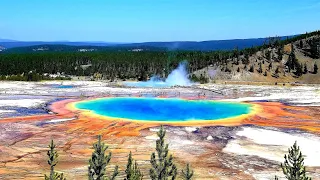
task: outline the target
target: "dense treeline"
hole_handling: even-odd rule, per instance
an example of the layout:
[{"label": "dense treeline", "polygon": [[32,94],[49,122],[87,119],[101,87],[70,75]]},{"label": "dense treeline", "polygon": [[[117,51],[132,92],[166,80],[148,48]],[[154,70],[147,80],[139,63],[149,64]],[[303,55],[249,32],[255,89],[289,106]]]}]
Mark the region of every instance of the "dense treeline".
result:
[{"label": "dense treeline", "polygon": [[191,72],[205,67],[209,64],[219,63],[230,55],[228,52],[165,52],[89,52],[87,53],[45,53],[23,54],[4,54],[0,55],[0,75],[20,74],[32,71],[36,72],[40,74],[47,73],[54,74],[63,72],[68,75],[87,76],[99,73],[106,79],[112,79],[116,78],[125,79],[131,78],[146,79],[149,75],[158,74],[163,77],[164,76],[173,69],[177,67],[178,63],[183,60],[187,60],[189,63],[189,71]]},{"label": "dense treeline", "polygon": [[[0,75],[16,75],[29,73],[30,71],[42,74],[46,73],[55,74],[59,72],[70,75],[83,76],[90,76],[96,74],[100,74],[99,78],[114,80],[115,78],[122,79],[136,78],[140,80],[145,80],[150,75],[157,74],[164,78],[172,69],[176,68],[180,61],[185,60],[189,61],[189,73],[211,65],[218,65],[223,67],[229,60],[234,58],[238,61],[241,59],[243,64],[249,64],[249,56],[259,51],[269,47],[281,49],[286,44],[294,42],[318,35],[320,35],[320,31],[314,32],[295,36],[282,40],[276,37],[270,39],[264,45],[240,50],[236,49],[231,51],[214,51],[210,52],[192,51],[144,51],[140,52],[124,51],[96,52],[69,52],[35,53],[0,54]],[[319,43],[319,38],[315,38],[307,42],[311,47],[311,56],[318,57],[319,53],[317,48]],[[226,72],[231,70],[225,68]],[[241,56],[245,58],[239,58]]]}]

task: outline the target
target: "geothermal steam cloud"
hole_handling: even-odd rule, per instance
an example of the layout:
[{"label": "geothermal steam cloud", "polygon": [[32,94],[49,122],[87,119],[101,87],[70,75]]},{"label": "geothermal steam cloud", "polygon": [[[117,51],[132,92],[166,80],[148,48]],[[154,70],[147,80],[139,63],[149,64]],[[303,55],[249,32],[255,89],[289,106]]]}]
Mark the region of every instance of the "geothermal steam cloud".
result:
[{"label": "geothermal steam cloud", "polygon": [[181,62],[177,68],[170,73],[165,81],[165,83],[169,85],[170,86],[178,85],[183,86],[189,86],[191,85],[191,81],[188,78],[188,74],[186,69],[187,63],[185,62]]},{"label": "geothermal steam cloud", "polygon": [[188,86],[192,85],[192,83],[188,78],[187,66],[187,62],[183,61],[185,62],[181,62],[177,68],[170,73],[165,81],[161,81],[159,77],[159,76],[156,75],[152,77],[151,78],[149,81],[143,82],[130,82],[124,83],[128,86],[139,87],[169,87],[178,85],[181,86]]}]

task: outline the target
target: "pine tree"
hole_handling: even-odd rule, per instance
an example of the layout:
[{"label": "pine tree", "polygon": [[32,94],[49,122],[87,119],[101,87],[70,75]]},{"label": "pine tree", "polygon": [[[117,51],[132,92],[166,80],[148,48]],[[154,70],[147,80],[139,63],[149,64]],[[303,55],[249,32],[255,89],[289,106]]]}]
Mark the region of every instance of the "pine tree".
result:
[{"label": "pine tree", "polygon": [[280,74],[279,67],[277,67],[275,71],[272,75],[272,77],[277,78],[279,78],[279,72]]},{"label": "pine tree", "polygon": [[153,180],[167,180],[169,179],[174,180],[176,177],[177,173],[177,169],[175,165],[174,163],[173,165],[173,159],[172,155],[168,156],[168,144],[164,144],[164,138],[166,134],[166,132],[163,127],[162,125],[160,129],[157,134],[159,138],[156,142],[157,159],[156,157],[156,153],[152,153],[150,162],[151,162],[152,167],[150,170],[150,178]]},{"label": "pine tree", "polygon": [[288,149],[289,154],[284,156],[285,162],[284,160],[284,164],[281,163],[281,166],[284,174],[288,180],[310,180],[312,179],[306,176],[306,171],[304,165],[304,159],[299,147],[297,144],[297,142],[295,142],[293,146]]},{"label": "pine tree", "polygon": [[302,64],[299,64],[299,62],[296,66],[296,71],[295,73],[297,76],[301,76],[303,73],[302,68]]},{"label": "pine tree", "polygon": [[313,73],[316,74],[318,73],[318,67],[316,63],[314,65],[314,69]]},{"label": "pine tree", "polygon": [[278,74],[279,72],[279,67],[277,67],[275,71],[275,74]]},{"label": "pine tree", "polygon": [[65,180],[63,173],[59,173],[55,172],[54,167],[57,165],[58,161],[58,154],[56,150],[55,151],[56,146],[53,140],[51,140],[51,142],[49,146],[49,152],[48,150],[47,154],[49,158],[48,161],[49,166],[50,164],[50,174],[49,176],[45,175],[45,180]]},{"label": "pine tree", "polygon": [[94,151],[90,160],[89,159],[88,175],[88,179],[91,180],[114,180],[115,178],[118,174],[118,166],[116,166],[112,175],[113,176],[107,176],[106,173],[106,167],[109,163],[111,159],[111,153],[110,151],[108,155],[105,155],[106,151],[108,148],[109,147],[102,142],[101,141],[101,135],[99,135],[98,138],[98,142],[97,142],[93,145],[94,149]]},{"label": "pine tree", "polygon": [[291,53],[294,53],[295,50],[294,45],[295,44],[291,43]]},{"label": "pine tree", "polygon": [[288,68],[288,70],[290,73],[293,68],[292,56],[292,52],[289,56],[288,60],[287,60],[286,65]]},{"label": "pine tree", "polygon": [[269,71],[272,69],[272,63],[271,61],[268,67]]},{"label": "pine tree", "polygon": [[320,45],[319,41],[320,41],[318,38],[318,43],[316,42],[317,40],[313,39],[312,41],[311,39],[310,48],[310,53],[312,54],[310,54],[312,58],[317,59],[320,57],[319,47]]},{"label": "pine tree", "polygon": [[251,65],[249,71],[253,73],[254,71],[254,67],[255,66]]},{"label": "pine tree", "polygon": [[288,61],[287,60],[286,64],[288,67],[289,73],[292,69],[293,70],[297,68],[299,68],[299,64],[300,65],[298,61],[298,60],[295,55],[293,43],[291,46],[291,52],[289,56]]},{"label": "pine tree", "polygon": [[132,156],[131,151],[128,158],[128,160],[127,167],[125,171],[126,175],[126,176],[125,180],[142,180],[143,176],[144,175],[140,172],[140,168],[139,170],[136,160],[134,163],[133,160]]},{"label": "pine tree", "polygon": [[[200,79],[199,80],[201,84],[204,84],[209,82],[209,79],[202,74],[200,74]],[[226,67],[226,69],[227,69],[227,68]]]},{"label": "pine tree", "polygon": [[238,66],[237,71],[238,72],[240,72],[240,68]]},{"label": "pine tree", "polygon": [[248,65],[250,62],[249,58],[249,54],[247,53],[245,53],[244,58],[242,60],[242,64]]},{"label": "pine tree", "polygon": [[244,68],[244,70],[247,70],[247,65],[245,65]]},{"label": "pine tree", "polygon": [[191,180],[193,176],[194,172],[190,167],[190,166],[188,163],[185,170],[182,170],[182,176],[183,180]]},{"label": "pine tree", "polygon": [[267,71],[265,71],[263,75],[266,76],[267,76]]},{"label": "pine tree", "polygon": [[262,68],[262,64],[260,62],[259,66],[258,73],[262,73],[263,72]]},{"label": "pine tree", "polygon": [[270,61],[271,59],[271,53],[268,49],[265,54],[266,59]]},{"label": "pine tree", "polygon": [[304,48],[303,47],[303,41],[301,39],[299,43],[300,49]]},{"label": "pine tree", "polygon": [[279,180],[277,176],[276,175],[274,180]]},{"label": "pine tree", "polygon": [[283,46],[279,48],[278,49],[278,53],[277,51],[278,57],[278,61],[281,61],[283,57],[283,51],[282,53],[283,47]]},{"label": "pine tree", "polygon": [[307,74],[308,73],[307,64],[305,62],[304,67],[304,74]]}]

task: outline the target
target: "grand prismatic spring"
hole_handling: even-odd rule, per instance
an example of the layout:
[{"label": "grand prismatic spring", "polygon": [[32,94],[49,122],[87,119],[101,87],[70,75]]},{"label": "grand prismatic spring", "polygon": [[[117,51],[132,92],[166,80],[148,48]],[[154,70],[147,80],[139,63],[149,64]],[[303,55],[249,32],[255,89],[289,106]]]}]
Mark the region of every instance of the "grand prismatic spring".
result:
[{"label": "grand prismatic spring", "polygon": [[117,118],[131,120],[151,122],[159,122],[176,123],[183,122],[212,121],[246,115],[252,113],[253,109],[253,105],[241,103],[233,103],[214,101],[198,100],[200,101],[192,100],[160,98],[137,98],[127,97],[125,98],[104,98],[76,103],[75,103],[74,107],[82,110],[89,110],[94,114],[103,116],[107,118],[115,119]]}]

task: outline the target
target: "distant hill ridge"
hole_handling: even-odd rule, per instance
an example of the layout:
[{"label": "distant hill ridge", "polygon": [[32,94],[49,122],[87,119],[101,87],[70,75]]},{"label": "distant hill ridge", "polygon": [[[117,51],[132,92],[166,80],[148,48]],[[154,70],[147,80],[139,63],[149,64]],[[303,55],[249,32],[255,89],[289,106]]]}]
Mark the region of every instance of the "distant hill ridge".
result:
[{"label": "distant hill ridge", "polygon": [[[56,51],[57,48],[53,47],[58,45],[61,51],[77,51],[80,49],[84,49],[89,47],[100,51],[114,49],[132,49],[155,50],[163,49],[170,50],[190,50],[203,51],[226,50],[231,50],[236,48],[240,49],[249,48],[253,46],[258,46],[262,45],[267,42],[270,38],[253,38],[251,39],[240,39],[222,40],[200,41],[184,41],[162,42],[153,42],[131,43],[119,43],[97,42],[59,42],[49,42],[35,41],[31,42],[17,41],[4,39],[0,39],[0,45],[8,49],[8,51],[13,52],[17,51],[22,52],[31,52],[35,48],[41,48],[41,46],[48,46],[52,47],[46,51]],[[283,36],[278,38],[282,39],[291,37],[293,36]],[[111,48],[102,48],[100,47],[113,47]],[[26,49],[22,48],[26,46]],[[30,46],[35,46],[31,48]],[[69,47],[74,46],[76,47]]]}]

